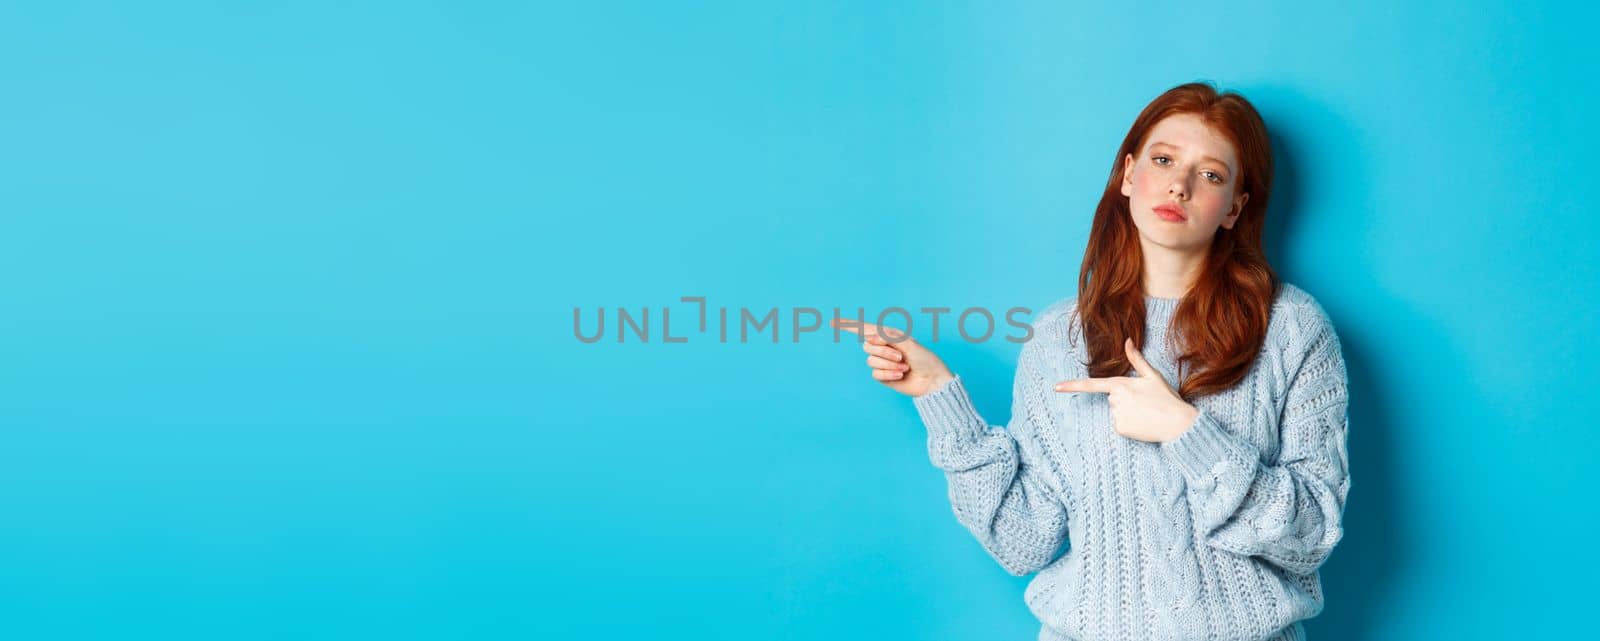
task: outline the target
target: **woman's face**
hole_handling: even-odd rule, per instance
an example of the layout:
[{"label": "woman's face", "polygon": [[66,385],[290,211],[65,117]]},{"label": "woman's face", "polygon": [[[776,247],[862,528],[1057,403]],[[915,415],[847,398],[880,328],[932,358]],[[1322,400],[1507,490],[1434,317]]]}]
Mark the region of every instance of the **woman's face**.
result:
[{"label": "woman's face", "polygon": [[1193,114],[1175,114],[1160,121],[1150,131],[1138,156],[1125,155],[1121,193],[1129,198],[1133,221],[1146,242],[1176,250],[1191,250],[1208,247],[1219,227],[1232,229],[1249,195],[1238,192],[1239,166],[1233,145]]}]

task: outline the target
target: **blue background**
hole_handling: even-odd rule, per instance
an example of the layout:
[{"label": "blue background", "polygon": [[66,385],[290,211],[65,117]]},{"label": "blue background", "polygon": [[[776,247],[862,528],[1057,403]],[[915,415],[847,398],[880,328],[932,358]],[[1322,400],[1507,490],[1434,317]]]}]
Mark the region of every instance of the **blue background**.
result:
[{"label": "blue background", "polygon": [[[1307,625],[1314,639],[1493,639],[1565,635],[1592,612],[1597,343],[1597,137],[1592,5],[1358,3],[1336,9],[1249,3],[765,3],[103,3],[51,2],[0,6],[0,637],[27,639],[1032,639],[1039,628],[1021,600],[1026,578],[1009,577],[955,521],[910,401],[872,382],[856,346],[820,331],[795,342],[724,342],[692,333],[690,295],[724,308],[1032,307],[1071,296],[1091,214],[1121,138],[1141,106],[1172,85],[1199,79],[1244,92],[1267,117],[1279,161],[1268,250],[1281,276],[1316,295],[1336,322],[1351,370],[1353,473],[1346,538],[1324,569],[1327,610]],[[973,344],[947,338],[934,347],[967,380],[990,423],[1005,423],[1017,345],[1001,340]],[[652,314],[650,343],[575,340],[572,309],[623,306]],[[659,311],[669,306],[683,344],[662,344]]]}]

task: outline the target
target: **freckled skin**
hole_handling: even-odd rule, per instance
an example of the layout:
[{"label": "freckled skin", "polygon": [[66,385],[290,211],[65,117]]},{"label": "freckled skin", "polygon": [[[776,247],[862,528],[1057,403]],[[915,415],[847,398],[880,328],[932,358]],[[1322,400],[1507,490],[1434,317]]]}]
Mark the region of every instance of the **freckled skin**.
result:
[{"label": "freckled skin", "polygon": [[[1175,114],[1164,119],[1151,129],[1138,156],[1125,155],[1121,193],[1130,198],[1132,217],[1147,252],[1164,250],[1182,254],[1201,252],[1208,247],[1218,228],[1232,229],[1249,195],[1240,192],[1237,155],[1231,143],[1193,114]],[[1177,203],[1188,220],[1174,223],[1163,219],[1152,208],[1168,202]],[[1207,155],[1222,162],[1206,160]]]}]

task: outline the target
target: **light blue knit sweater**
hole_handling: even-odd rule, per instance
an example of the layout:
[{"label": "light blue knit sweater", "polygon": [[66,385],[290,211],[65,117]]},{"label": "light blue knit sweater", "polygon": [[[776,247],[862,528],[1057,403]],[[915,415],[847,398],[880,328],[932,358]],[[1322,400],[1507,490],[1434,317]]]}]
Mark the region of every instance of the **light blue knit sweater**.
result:
[{"label": "light blue knit sweater", "polygon": [[[931,461],[946,474],[955,517],[1008,572],[1019,576],[1039,571],[1024,592],[1027,605],[1043,624],[1039,639],[1056,641],[1169,640],[1303,640],[1303,619],[1317,615],[1324,605],[1318,569],[1342,536],[1341,518],[1349,486],[1346,432],[1347,378],[1340,342],[1323,308],[1304,290],[1284,282],[1273,305],[1266,343],[1244,381],[1220,393],[1189,400],[1201,412],[1183,435],[1167,443],[1148,443],[1117,435],[1110,425],[1106,394],[1055,392],[1054,383],[1087,376],[1081,326],[1072,297],[1050,305],[1035,318],[1033,338],[1022,347],[1015,379],[1012,419],[1006,428],[990,427],[974,408],[959,376],[913,401],[928,430]],[[1176,389],[1175,351],[1163,340],[1179,300],[1146,297],[1147,342],[1140,350]]]}]

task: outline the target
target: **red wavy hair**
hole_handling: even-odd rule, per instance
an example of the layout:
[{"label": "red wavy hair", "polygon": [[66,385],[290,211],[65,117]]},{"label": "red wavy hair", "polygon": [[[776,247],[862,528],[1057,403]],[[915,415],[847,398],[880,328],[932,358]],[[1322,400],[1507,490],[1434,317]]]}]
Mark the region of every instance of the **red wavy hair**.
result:
[{"label": "red wavy hair", "polygon": [[1125,376],[1133,373],[1122,343],[1129,336],[1140,349],[1146,344],[1142,249],[1132,218],[1129,198],[1120,192],[1125,156],[1139,157],[1147,135],[1160,120],[1175,114],[1194,114],[1233,144],[1240,164],[1238,187],[1250,195],[1233,228],[1218,228],[1199,276],[1177,305],[1171,329],[1180,372],[1193,372],[1178,384],[1178,394],[1186,399],[1222,391],[1242,381],[1265,342],[1271,305],[1281,284],[1262,251],[1262,238],[1273,175],[1273,161],[1268,132],[1260,115],[1244,97],[1234,92],[1220,93],[1209,84],[1194,82],[1173,87],[1148,104],[1135,120],[1116,155],[1105,190],[1097,206],[1079,276],[1077,307],[1089,359],[1088,372],[1091,377]]}]

